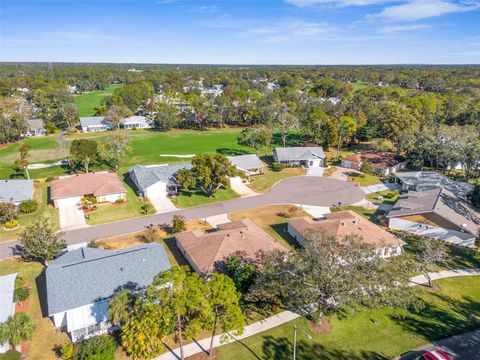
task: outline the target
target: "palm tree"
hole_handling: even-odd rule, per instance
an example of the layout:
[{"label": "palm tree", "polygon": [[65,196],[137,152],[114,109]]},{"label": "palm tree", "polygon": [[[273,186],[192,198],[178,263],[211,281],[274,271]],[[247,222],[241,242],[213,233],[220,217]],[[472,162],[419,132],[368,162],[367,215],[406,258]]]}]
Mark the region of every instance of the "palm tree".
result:
[{"label": "palm tree", "polygon": [[30,340],[35,329],[35,325],[29,316],[25,313],[18,313],[11,317],[5,323],[0,326],[0,343],[4,343],[8,342],[15,347],[21,344],[23,341]]}]

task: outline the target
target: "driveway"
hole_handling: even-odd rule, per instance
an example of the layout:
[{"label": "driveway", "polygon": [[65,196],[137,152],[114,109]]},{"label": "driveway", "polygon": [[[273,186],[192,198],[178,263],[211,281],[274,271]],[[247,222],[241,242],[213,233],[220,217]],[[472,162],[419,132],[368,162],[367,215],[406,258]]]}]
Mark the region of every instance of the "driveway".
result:
[{"label": "driveway", "polygon": [[69,230],[83,227],[87,226],[84,214],[82,209],[80,205],[75,201],[59,201],[58,204],[60,227],[63,230]]},{"label": "driveway", "polygon": [[165,194],[161,193],[162,194],[158,194],[158,196],[154,196],[150,195],[148,199],[156,210],[156,213],[163,213],[177,210],[175,206],[172,202]]},{"label": "driveway", "polygon": [[257,195],[257,193],[247,186],[243,181],[241,177],[232,177],[228,180],[230,180],[230,184],[233,191],[234,191],[242,197],[252,196]]},{"label": "driveway", "polygon": [[[150,224],[160,225],[171,222],[173,215],[178,214],[185,216],[186,220],[202,219],[206,217],[264,206],[279,204],[295,204],[328,207],[335,205],[348,205],[358,202],[364,198],[363,191],[351,183],[323,177],[307,176],[286,178],[274,185],[268,192],[253,196],[191,208],[177,210],[169,212],[93,226],[67,231],[64,237],[68,244],[74,244],[143,230]],[[7,244],[0,244],[0,258],[5,258],[13,255],[16,242],[11,242]]]}]

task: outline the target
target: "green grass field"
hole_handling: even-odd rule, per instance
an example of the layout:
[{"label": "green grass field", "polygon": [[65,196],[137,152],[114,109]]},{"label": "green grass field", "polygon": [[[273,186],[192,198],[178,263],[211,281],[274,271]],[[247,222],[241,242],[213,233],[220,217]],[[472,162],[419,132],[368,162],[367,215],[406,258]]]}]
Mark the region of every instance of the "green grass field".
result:
[{"label": "green grass field", "polygon": [[231,200],[240,196],[230,188],[228,189],[219,189],[214,197],[208,197],[203,193],[199,191],[182,191],[178,196],[172,197],[172,202],[179,208],[184,208],[197,206],[209,204],[221,201]]},{"label": "green grass field", "polygon": [[102,90],[93,91],[84,93],[83,94],[75,95],[74,99],[79,112],[79,117],[92,116],[96,115],[94,109],[100,106],[103,98],[112,94],[116,88],[123,85],[112,85]]},{"label": "green grass field", "polygon": [[369,84],[364,82],[353,82],[349,84],[353,86],[355,90],[360,90],[364,89],[369,86]]},{"label": "green grass field", "polygon": [[323,333],[312,329],[308,321],[304,318],[290,322],[258,335],[221,347],[217,351],[217,360],[288,359],[292,357],[292,340],[294,323],[310,333],[313,339],[309,341],[301,332],[297,332],[297,358],[302,359],[389,359],[432,341],[444,338],[480,327],[480,277],[461,277],[439,280],[434,283],[440,288],[435,293],[419,287],[419,297],[426,303],[426,307],[418,313],[400,310],[396,312],[391,308],[376,310],[363,310],[343,318],[335,316],[328,317],[331,332]]}]

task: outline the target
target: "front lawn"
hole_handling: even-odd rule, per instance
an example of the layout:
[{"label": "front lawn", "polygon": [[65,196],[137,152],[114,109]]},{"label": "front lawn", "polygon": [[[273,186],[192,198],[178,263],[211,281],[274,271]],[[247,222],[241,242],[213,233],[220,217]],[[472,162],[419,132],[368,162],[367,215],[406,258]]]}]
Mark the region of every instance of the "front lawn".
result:
[{"label": "front lawn", "polygon": [[46,217],[50,218],[54,227],[57,228],[59,225],[58,212],[53,206],[48,204],[48,183],[40,183],[36,182],[34,185],[34,198],[38,204],[38,209],[34,213],[28,214],[20,214],[18,220],[20,227],[14,230],[5,231],[2,224],[0,227],[0,242],[5,241],[14,240],[24,231],[26,226],[30,225],[36,219],[42,217]]},{"label": "front lawn", "polygon": [[95,115],[95,108],[101,106],[103,99],[108,96],[112,95],[115,89],[124,85],[117,84],[109,86],[102,90],[93,91],[87,92],[74,96],[75,103],[78,109],[80,117],[93,116]]},{"label": "front lawn", "polygon": [[292,357],[292,341],[294,324],[307,331],[314,338],[310,341],[298,330],[297,353],[299,359],[389,359],[430,342],[472,330],[480,327],[480,277],[460,277],[435,281],[440,290],[432,292],[424,288],[418,288],[420,298],[426,303],[426,307],[418,313],[400,310],[395,312],[392,308],[359,311],[344,318],[334,316],[328,317],[331,328],[330,332],[324,333],[313,330],[308,321],[304,318],[290,322],[260,334],[245,339],[241,341],[218,348],[218,360],[287,359]]},{"label": "front lawn", "polygon": [[259,175],[252,176],[250,181],[247,185],[256,192],[264,192],[269,190],[274,184],[283,179],[294,176],[299,176],[305,174],[305,169],[300,167],[285,168],[280,171],[273,171],[268,164],[264,169],[264,173]]},{"label": "front lawn", "polygon": [[378,204],[382,203],[394,205],[400,196],[401,195],[397,192],[392,190],[386,190],[379,192],[373,193],[366,195],[366,199],[373,203]]},{"label": "front lawn", "polygon": [[351,172],[348,177],[348,181],[352,182],[359,186],[367,186],[376,185],[381,183],[380,179],[377,176],[360,173]]},{"label": "front lawn", "polygon": [[335,207],[331,207],[331,211],[334,212],[351,210],[355,212],[369,220],[377,224],[381,223],[380,222],[380,217],[385,214],[384,213],[383,211],[374,209],[367,209],[363,207],[359,206],[339,206]]},{"label": "front lawn", "polygon": [[225,189],[220,189],[215,193],[214,197],[209,197],[205,195],[202,191],[196,190],[184,190],[178,195],[171,198],[172,202],[174,203],[177,208],[185,208],[199,206],[213,203],[223,201],[234,199],[240,196],[230,188]]}]

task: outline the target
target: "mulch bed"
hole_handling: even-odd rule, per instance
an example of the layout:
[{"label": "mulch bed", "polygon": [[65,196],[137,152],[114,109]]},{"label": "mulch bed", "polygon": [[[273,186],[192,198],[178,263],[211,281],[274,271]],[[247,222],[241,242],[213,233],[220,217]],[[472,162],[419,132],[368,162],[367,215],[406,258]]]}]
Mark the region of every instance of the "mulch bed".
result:
[{"label": "mulch bed", "polygon": [[207,352],[204,352],[196,354],[186,358],[186,360],[215,360],[217,359],[216,354],[216,349],[213,349],[213,352],[212,357],[209,357]]},{"label": "mulch bed", "polygon": [[328,319],[323,319],[321,323],[319,324],[315,322],[311,321],[309,321],[309,329],[313,332],[318,334],[319,333],[328,333],[331,331],[331,327],[330,323]]},{"label": "mulch bed", "polygon": [[[30,289],[30,294],[28,298],[20,303],[18,301],[15,305],[15,313],[22,313],[20,312],[28,313],[30,302],[31,295],[32,297],[30,284],[27,280],[23,286]],[[29,347],[29,341],[24,341],[21,345],[22,356],[24,356],[27,354]]]}]

